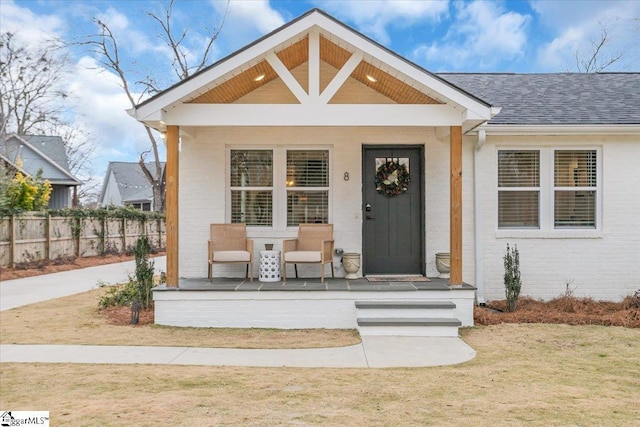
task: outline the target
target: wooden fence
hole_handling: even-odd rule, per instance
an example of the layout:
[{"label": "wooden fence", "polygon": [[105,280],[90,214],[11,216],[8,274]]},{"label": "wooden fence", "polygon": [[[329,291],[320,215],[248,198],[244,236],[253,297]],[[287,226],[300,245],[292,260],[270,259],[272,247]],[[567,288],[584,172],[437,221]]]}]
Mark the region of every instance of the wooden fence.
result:
[{"label": "wooden fence", "polygon": [[85,257],[108,254],[119,254],[131,251],[139,237],[145,234],[149,237],[152,247],[157,250],[166,248],[166,233],[164,220],[157,219],[91,218],[59,217],[31,215],[19,215],[21,216],[0,217],[0,267],[13,267],[19,263],[27,263],[45,259],[50,260],[66,257]]}]

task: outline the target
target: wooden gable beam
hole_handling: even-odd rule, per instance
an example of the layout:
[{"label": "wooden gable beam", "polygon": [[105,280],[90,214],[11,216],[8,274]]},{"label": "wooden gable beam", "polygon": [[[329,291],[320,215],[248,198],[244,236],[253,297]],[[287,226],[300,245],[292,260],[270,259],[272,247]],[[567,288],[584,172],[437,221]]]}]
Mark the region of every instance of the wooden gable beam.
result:
[{"label": "wooden gable beam", "polygon": [[308,101],[309,97],[308,95],[296,79],[277,56],[277,55],[271,52],[266,55],[266,59],[285,84],[291,91],[301,104],[303,104]]},{"label": "wooden gable beam", "polygon": [[351,55],[351,56],[327,86],[320,96],[320,103],[324,104],[328,103],[351,75],[363,58],[362,52],[357,52]]},{"label": "wooden gable beam", "polygon": [[308,57],[309,67],[309,81],[309,97],[314,98],[318,98],[320,91],[320,34],[312,30],[309,35],[309,53]]}]

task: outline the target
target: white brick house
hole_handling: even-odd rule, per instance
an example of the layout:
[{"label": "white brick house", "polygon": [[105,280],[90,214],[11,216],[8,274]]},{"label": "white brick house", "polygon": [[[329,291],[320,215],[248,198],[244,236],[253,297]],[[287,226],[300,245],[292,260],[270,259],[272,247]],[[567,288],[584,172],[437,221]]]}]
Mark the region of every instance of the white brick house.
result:
[{"label": "white brick house", "polygon": [[[467,284],[477,287],[477,300],[504,298],[502,259],[507,243],[519,245],[524,284],[522,294],[543,298],[558,296],[570,281],[577,295],[618,300],[640,286],[640,74],[563,74],[531,75],[433,74],[381,46],[319,10],[312,11],[137,106],[131,113],[137,119],[167,134],[167,183],[168,287],[179,287],[180,278],[206,278],[208,228],[210,223],[246,222],[257,249],[296,236],[299,222],[328,222],[334,224],[335,247],[363,254],[361,275],[380,273],[437,275],[434,261],[436,252],[452,252],[451,285]],[[376,190],[375,177],[381,159],[394,159],[408,165],[410,177],[408,192],[387,198]],[[242,277],[245,270],[231,267],[217,274]],[[308,276],[318,273],[314,269],[300,272]]]}]

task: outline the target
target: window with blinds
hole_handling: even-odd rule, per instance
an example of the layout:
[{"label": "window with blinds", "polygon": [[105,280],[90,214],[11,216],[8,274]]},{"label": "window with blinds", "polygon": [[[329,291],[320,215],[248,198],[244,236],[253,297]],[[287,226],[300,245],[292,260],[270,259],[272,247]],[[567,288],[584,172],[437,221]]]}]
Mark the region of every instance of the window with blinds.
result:
[{"label": "window with blinds", "polygon": [[243,223],[254,226],[273,226],[273,150],[231,150],[230,175],[231,205],[231,223]]},{"label": "window with blinds", "polygon": [[554,155],[554,228],[596,228],[597,159],[597,150],[555,150]]},{"label": "window with blinds", "polygon": [[498,150],[498,228],[540,228],[540,152],[536,150]]},{"label": "window with blinds", "polygon": [[329,150],[287,150],[286,155],[286,167],[287,173],[286,177],[287,197],[287,226],[296,226],[302,223],[328,223],[329,181]]}]

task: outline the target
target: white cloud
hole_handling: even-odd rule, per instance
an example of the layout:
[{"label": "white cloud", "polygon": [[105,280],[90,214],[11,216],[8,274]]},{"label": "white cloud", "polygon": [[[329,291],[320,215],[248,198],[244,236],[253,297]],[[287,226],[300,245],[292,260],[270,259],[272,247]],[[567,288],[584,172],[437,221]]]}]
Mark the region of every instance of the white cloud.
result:
[{"label": "white cloud", "polygon": [[95,166],[98,171],[105,171],[108,160],[115,160],[136,161],[139,153],[150,148],[146,133],[141,124],[127,114],[126,110],[130,108],[130,104],[120,84],[118,77],[100,67],[93,58],[82,57],[76,65],[75,76],[69,87],[71,97],[78,115],[77,121],[85,124],[86,129],[96,144],[97,156],[102,159],[102,163]]},{"label": "white cloud", "polygon": [[276,10],[271,7],[268,0],[257,0],[253,1],[235,0],[231,0],[228,4],[228,10],[226,1],[216,0],[210,0],[213,7],[217,15],[221,18],[226,14],[223,28],[217,43],[221,45],[216,51],[219,53],[223,51],[228,52],[234,51],[281,26],[285,23],[283,16]]},{"label": "white cloud", "polygon": [[549,43],[539,48],[538,53],[538,63],[541,68],[547,70],[570,70],[569,63],[575,64],[575,53],[580,45],[581,41],[585,39],[585,35],[583,30],[575,28],[568,28],[560,36],[555,38]]},{"label": "white cloud", "polygon": [[553,34],[552,38],[541,45],[538,51],[538,63],[540,68],[550,71],[576,71],[576,54],[583,59],[588,59],[593,52],[591,43],[600,40],[602,27],[608,31],[608,41],[601,53],[601,59],[606,59],[622,53],[624,57],[609,70],[637,70],[640,59],[640,45],[637,41],[640,37],[640,28],[637,23],[640,16],[640,2],[635,1],[593,1],[588,3],[588,7],[577,7],[571,2],[533,1],[531,5],[538,15],[540,23]]},{"label": "white cloud", "polygon": [[512,60],[521,56],[527,43],[526,30],[530,21],[530,16],[504,10],[499,4],[479,1],[468,3],[459,2],[455,4],[453,20],[447,34],[439,41],[421,45],[414,49],[413,56],[417,61],[422,62],[429,68],[429,63],[439,63],[441,67],[447,65],[455,69],[486,68],[495,67],[497,63],[506,59]]},{"label": "white cloud", "polygon": [[106,12],[98,14],[96,17],[98,19],[108,26],[113,32],[117,32],[127,30],[129,26],[129,21],[126,15],[122,14],[112,7],[109,7]]},{"label": "white cloud", "polygon": [[402,27],[414,25],[418,23],[424,24],[425,19],[436,22],[448,14],[448,0],[432,1],[396,0],[356,1],[337,1],[325,0],[315,2],[318,6],[337,17],[354,23],[358,30],[370,36],[382,44],[389,45],[391,41],[388,31],[388,27],[393,26]]},{"label": "white cloud", "polygon": [[65,22],[59,17],[55,15],[36,15],[27,8],[18,6],[11,0],[3,0],[0,6],[2,17],[2,32],[10,32],[16,34],[16,37],[25,43],[30,46],[36,47],[45,41],[61,37],[65,27]]}]

